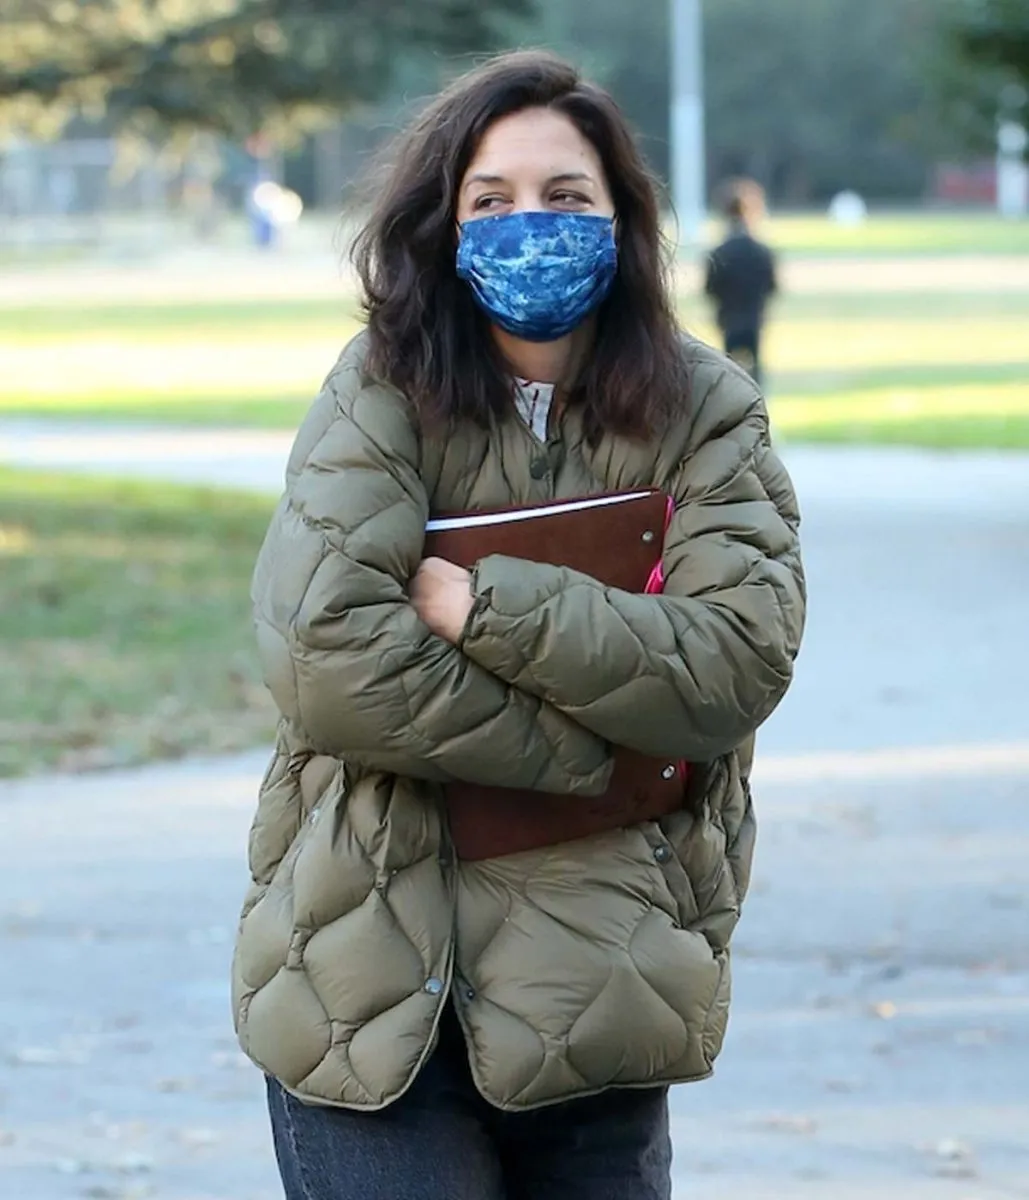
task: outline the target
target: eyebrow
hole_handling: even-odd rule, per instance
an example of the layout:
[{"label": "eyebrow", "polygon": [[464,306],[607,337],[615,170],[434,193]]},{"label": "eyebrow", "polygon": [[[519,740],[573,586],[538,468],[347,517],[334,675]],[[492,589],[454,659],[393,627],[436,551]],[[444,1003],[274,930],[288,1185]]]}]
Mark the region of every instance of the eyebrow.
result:
[{"label": "eyebrow", "polygon": [[[558,183],[583,182],[594,183],[593,177],[589,174],[584,172],[561,172],[550,177],[545,181],[548,186]],[[506,178],[500,174],[482,173],[477,173],[469,177],[465,184],[465,188],[475,183],[498,184],[506,182]]]}]

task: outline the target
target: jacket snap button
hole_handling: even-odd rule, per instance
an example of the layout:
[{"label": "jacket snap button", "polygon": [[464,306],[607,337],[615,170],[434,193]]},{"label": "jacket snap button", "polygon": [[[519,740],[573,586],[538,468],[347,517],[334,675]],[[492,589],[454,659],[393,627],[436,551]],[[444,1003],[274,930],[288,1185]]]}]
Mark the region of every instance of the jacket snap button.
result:
[{"label": "jacket snap button", "polygon": [[674,766],[670,764],[664,767],[661,772],[661,777],[665,780],[669,780],[674,777],[676,770]]},{"label": "jacket snap button", "polygon": [[425,982],[422,989],[427,993],[434,996],[440,995],[443,990],[443,983],[438,977],[430,976]]},{"label": "jacket snap button", "polygon": [[473,988],[469,986],[464,989],[465,999],[470,1002],[474,1000],[476,996],[476,992]]},{"label": "jacket snap button", "polygon": [[656,847],[653,852],[654,857],[657,862],[662,863],[668,862],[672,856],[671,848],[663,844]]},{"label": "jacket snap button", "polygon": [[649,544],[653,542],[655,538],[654,532],[650,530],[646,530],[642,535],[642,542]]},{"label": "jacket snap button", "polygon": [[530,474],[533,479],[538,480],[542,479],[548,474],[549,468],[547,460],[541,457],[534,458],[530,465]]}]

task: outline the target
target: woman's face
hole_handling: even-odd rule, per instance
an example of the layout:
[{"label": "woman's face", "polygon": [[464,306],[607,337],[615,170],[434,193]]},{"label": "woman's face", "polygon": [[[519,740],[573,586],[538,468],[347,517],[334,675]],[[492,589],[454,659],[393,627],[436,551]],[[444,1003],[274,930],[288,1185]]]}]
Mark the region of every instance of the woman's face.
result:
[{"label": "woman's face", "polygon": [[614,217],[614,208],[605,174],[596,150],[567,117],[554,110],[536,106],[499,119],[487,129],[460,185],[457,206],[458,223],[483,217],[527,211],[579,212]]}]

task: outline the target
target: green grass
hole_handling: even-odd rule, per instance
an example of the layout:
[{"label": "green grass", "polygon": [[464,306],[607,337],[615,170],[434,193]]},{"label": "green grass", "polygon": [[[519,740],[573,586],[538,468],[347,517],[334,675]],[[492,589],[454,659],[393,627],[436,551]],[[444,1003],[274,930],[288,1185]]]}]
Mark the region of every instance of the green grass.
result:
[{"label": "green grass", "polygon": [[[874,298],[845,318],[806,313],[778,315],[768,338],[768,392],[779,427],[794,440],[904,442],[924,445],[1026,447],[1029,418],[1029,344],[1026,315],[1007,307],[990,315],[981,310],[915,317],[880,312]],[[252,342],[227,329],[214,338],[206,314],[150,325],[159,312],[147,310],[147,326],[137,331],[130,315],[99,310],[97,338],[54,332],[41,342],[9,340],[6,375],[0,382],[0,413],[7,416],[43,416],[156,424],[296,428],[350,327],[326,332],[313,326],[308,306],[274,306],[274,321],[267,320],[262,305],[254,305],[254,329],[267,331]],[[694,322],[697,332],[713,340],[717,337],[708,324]],[[245,312],[231,317],[246,325]]]},{"label": "green grass", "polygon": [[271,733],[273,710],[255,668],[248,595],[249,576],[271,510],[267,499],[201,489],[87,479],[0,469],[0,775],[48,766],[82,769],[247,746]]},{"label": "green grass", "polygon": [[[773,325],[828,316],[836,322],[860,321],[872,314],[879,318],[894,318],[906,321],[922,318],[935,321],[962,322],[972,319],[1029,318],[1029,287],[1024,291],[945,291],[928,287],[923,291],[882,292],[826,291],[785,294],[778,297],[771,306],[770,317]],[[679,309],[682,319],[690,328],[710,321],[710,311],[702,297],[685,293],[679,296]],[[4,317],[0,309],[0,329]]]},{"label": "green grass", "polygon": [[771,415],[777,431],[788,439],[815,442],[864,444],[871,443],[916,445],[943,449],[1029,449],[1029,386],[1025,382],[989,383],[884,387],[879,389],[836,390],[820,395],[778,397],[771,402]]},{"label": "green grass", "polygon": [[[239,425],[270,428],[296,427],[339,349],[358,327],[353,306],[319,301],[255,301],[248,304],[30,308],[0,311],[0,415],[191,425]],[[963,295],[944,292],[919,298],[871,295],[789,297],[776,309],[767,336],[768,391],[779,411],[789,411],[792,437],[939,440],[930,413],[940,388],[966,385],[962,398],[974,418],[997,386],[1005,385],[1006,420],[1018,427],[1019,406],[1029,407],[1029,296],[1016,292]],[[878,396],[899,390],[921,393],[924,421],[873,420]],[[718,340],[707,313],[693,300],[683,317],[701,337]],[[824,398],[817,420],[799,417],[816,409],[793,404],[807,396]],[[952,414],[947,419],[956,443],[967,427]],[[975,445],[988,444],[992,422],[975,435]],[[854,411],[867,404],[869,420],[854,420]],[[1012,444],[1006,431],[1000,445]]]},{"label": "green grass", "polygon": [[55,418],[138,425],[155,425],[219,427],[231,426],[267,429],[296,429],[311,403],[317,386],[313,381],[310,388],[294,394],[259,396],[254,388],[220,395],[201,389],[189,393],[179,392],[166,396],[151,392],[132,391],[66,396],[48,394],[40,396],[8,396],[0,407],[0,416],[18,419],[33,418]]},{"label": "green grass", "polygon": [[973,385],[982,390],[987,390],[995,384],[1019,384],[1029,387],[1029,351],[1023,361],[933,366],[903,366],[775,372],[768,389],[771,397],[863,393],[885,391],[924,392],[929,399],[935,388],[962,384]]},{"label": "green grass", "polygon": [[0,340],[28,344],[60,338],[92,338],[103,336],[160,343],[189,341],[197,336],[230,335],[252,339],[271,337],[283,339],[302,331],[308,336],[340,337],[357,328],[358,308],[353,300],[344,296],[337,300],[312,299],[306,300],[231,302],[203,301],[186,305],[177,303],[144,303],[136,305],[104,305],[85,308],[79,305],[25,305],[0,307]]},{"label": "green grass", "polygon": [[[903,441],[928,444],[1021,446],[1029,398],[1029,285],[1019,285],[1029,274],[1029,222],[1004,221],[989,215],[877,215],[856,229],[844,229],[819,216],[775,216],[765,233],[808,273],[806,287],[788,288],[774,306],[764,353],[770,399],[782,427],[793,439]],[[0,303],[0,417],[41,417],[193,425],[296,426],[341,347],[360,326],[354,297],[215,301],[209,297],[196,303]],[[718,343],[708,308],[692,279],[680,297],[681,319],[700,337]],[[950,259],[927,270],[920,282],[918,258],[929,254]],[[808,254],[826,260],[809,269],[803,262]],[[962,256],[971,253],[988,257],[971,264]]]},{"label": "green grass", "polygon": [[964,254],[1029,254],[1029,222],[1003,219],[993,214],[941,213],[875,214],[860,226],[849,228],[833,223],[821,215],[776,215],[763,225],[763,233],[776,248],[795,256],[805,255],[860,256],[913,256]]}]

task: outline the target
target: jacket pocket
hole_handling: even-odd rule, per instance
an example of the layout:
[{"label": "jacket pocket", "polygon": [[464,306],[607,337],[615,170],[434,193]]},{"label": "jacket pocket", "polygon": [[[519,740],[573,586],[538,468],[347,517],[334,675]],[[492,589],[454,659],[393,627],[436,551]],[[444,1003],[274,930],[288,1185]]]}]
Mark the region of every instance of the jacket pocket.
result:
[{"label": "jacket pocket", "polygon": [[700,912],[694,887],[684,866],[674,848],[658,831],[658,840],[652,844],[652,854],[660,872],[666,893],[670,897],[676,916],[676,923],[683,928],[690,928],[699,920]]}]

